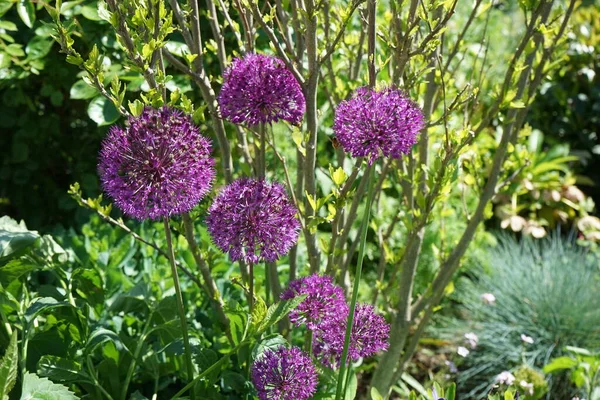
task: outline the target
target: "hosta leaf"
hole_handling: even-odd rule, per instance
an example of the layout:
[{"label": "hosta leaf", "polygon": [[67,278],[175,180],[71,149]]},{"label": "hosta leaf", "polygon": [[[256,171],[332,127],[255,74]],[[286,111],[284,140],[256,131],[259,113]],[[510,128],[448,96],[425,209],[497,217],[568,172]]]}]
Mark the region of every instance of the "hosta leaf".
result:
[{"label": "hosta leaf", "polygon": [[24,377],[23,388],[21,400],[77,400],[78,398],[66,387],[60,384],[56,384],[46,378],[39,378],[36,374],[26,373]]},{"label": "hosta leaf", "polygon": [[11,337],[10,342],[4,355],[4,356],[0,362],[0,400],[8,400],[8,395],[16,381],[17,376],[18,362],[17,335],[16,329],[14,330]]}]

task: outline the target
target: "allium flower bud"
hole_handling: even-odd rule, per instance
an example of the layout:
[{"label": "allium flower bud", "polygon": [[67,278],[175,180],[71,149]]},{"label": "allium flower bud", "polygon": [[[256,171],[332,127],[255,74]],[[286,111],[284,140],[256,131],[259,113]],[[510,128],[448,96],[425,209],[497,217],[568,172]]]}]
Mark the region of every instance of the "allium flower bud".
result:
[{"label": "allium flower bud", "polygon": [[297,210],[289,200],[284,188],[278,183],[271,183],[261,180],[244,178],[235,181],[223,189],[216,198],[209,209],[209,213],[206,219],[207,226],[215,244],[223,251],[228,252],[232,261],[243,260],[249,263],[256,263],[262,260],[269,262],[275,261],[282,255],[286,254],[297,241],[300,227],[299,221],[296,216]]},{"label": "allium flower bud", "polygon": [[[368,304],[358,304],[355,310],[355,312],[348,353],[348,360],[357,360],[362,357],[368,357],[388,348],[388,342],[390,327],[382,316],[376,314],[373,306]],[[343,350],[347,322],[347,318],[337,318],[330,320],[328,324],[324,324],[316,331],[314,351],[315,356],[319,357],[323,364],[333,366],[339,366]]]},{"label": "allium flower bud", "polygon": [[294,281],[290,283],[288,289],[283,292],[281,296],[282,299],[290,299],[300,295],[306,294],[307,296],[296,308],[289,313],[289,318],[291,322],[297,326],[305,323],[309,329],[314,330],[318,328],[321,324],[326,324],[333,319],[341,318],[347,318],[348,310],[343,291],[340,287],[333,284],[333,279],[329,276],[321,276],[315,274]]},{"label": "allium flower bud", "polygon": [[257,360],[253,363],[251,375],[253,383],[257,391],[260,400],[305,400],[313,396],[316,391],[318,379],[316,368],[312,363],[310,357],[302,352],[299,348],[295,347],[288,349],[282,346],[275,350],[268,350]]},{"label": "allium flower bud", "polygon": [[336,109],[333,129],[337,138],[343,149],[354,157],[369,157],[369,164],[381,156],[395,158],[400,158],[403,154],[407,154],[416,142],[418,133],[424,126],[424,117],[420,108],[401,91],[395,88],[388,88],[378,91],[365,87],[358,88],[351,98],[340,103]]},{"label": "allium flower bud", "polygon": [[224,74],[224,82],[219,95],[218,100],[222,116],[234,123],[245,123],[249,125],[256,125],[260,123],[269,123],[284,120],[296,125],[300,124],[306,109],[305,100],[302,90],[297,80],[280,59],[272,56],[256,54],[247,54],[243,59],[236,58]]},{"label": "allium flower bud", "polygon": [[98,169],[103,188],[125,214],[138,220],[157,219],[189,211],[200,201],[209,190],[215,174],[214,161],[210,158],[211,146],[208,139],[200,135],[199,130],[193,123],[190,117],[172,108],[164,107],[160,109],[145,108],[140,117],[130,117],[125,127],[113,126],[104,140],[100,151]]}]

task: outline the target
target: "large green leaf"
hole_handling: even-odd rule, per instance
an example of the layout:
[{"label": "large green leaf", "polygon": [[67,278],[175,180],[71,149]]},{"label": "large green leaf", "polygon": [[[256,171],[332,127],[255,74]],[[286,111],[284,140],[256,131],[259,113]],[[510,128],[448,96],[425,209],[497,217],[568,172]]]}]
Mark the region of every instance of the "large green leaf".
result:
[{"label": "large green leaf", "polygon": [[65,301],[59,301],[54,298],[50,297],[45,297],[43,298],[37,298],[28,308],[25,313],[25,318],[29,321],[31,321],[37,317],[37,316],[46,311],[60,307],[71,307],[71,304]]},{"label": "large green leaf", "polygon": [[80,364],[72,360],[55,356],[45,355],[38,361],[38,373],[40,376],[49,378],[55,381],[68,382],[77,381],[82,382],[84,381],[91,382],[91,379],[84,373],[82,371]]},{"label": "large green leaf", "polygon": [[33,245],[40,236],[37,231],[32,231],[28,230],[24,222],[18,223],[9,217],[5,216],[0,218],[0,265],[4,264],[10,259],[18,256],[24,252],[29,246]]},{"label": "large green leaf", "polygon": [[92,120],[98,124],[98,126],[109,125],[113,123],[118,120],[119,114],[113,103],[104,97],[102,96],[98,96],[89,103],[88,110],[88,115]]},{"label": "large green leaf", "polygon": [[11,337],[10,342],[4,356],[0,362],[0,400],[7,400],[9,392],[10,392],[16,382],[18,366],[17,332],[14,330]]},{"label": "large green leaf", "polygon": [[10,261],[6,264],[0,267],[0,283],[4,286],[8,286],[12,282],[17,279],[40,267],[40,266],[29,261],[24,259],[15,259]]},{"label": "large green leaf", "polygon": [[36,374],[26,373],[24,377],[23,388],[21,400],[77,400],[78,398],[66,387],[62,385],[54,383],[46,378],[39,378]]}]

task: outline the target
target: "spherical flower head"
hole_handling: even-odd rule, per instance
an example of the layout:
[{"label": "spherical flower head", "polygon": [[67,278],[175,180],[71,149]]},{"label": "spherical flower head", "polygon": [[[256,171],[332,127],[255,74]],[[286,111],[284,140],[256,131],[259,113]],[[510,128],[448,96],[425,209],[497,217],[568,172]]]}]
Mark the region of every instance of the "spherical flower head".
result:
[{"label": "spherical flower head", "polygon": [[252,381],[257,391],[260,400],[305,400],[313,396],[316,391],[317,382],[318,380],[316,368],[312,363],[310,357],[302,352],[299,348],[295,347],[288,349],[284,347],[280,347],[276,350],[267,350],[259,359],[254,362],[251,373]]},{"label": "spherical flower head", "polygon": [[282,300],[291,299],[297,296],[307,294],[306,298],[293,310],[289,314],[290,321],[297,326],[299,326],[305,323],[310,330],[316,330],[322,324],[326,324],[333,319],[341,318],[346,320],[348,313],[348,307],[346,303],[343,291],[340,287],[333,284],[333,279],[329,276],[321,276],[316,274],[290,282],[288,289],[283,292],[281,296]]},{"label": "spherical flower head", "polygon": [[281,60],[272,56],[251,53],[242,58],[234,59],[232,65],[224,72],[224,82],[219,95],[218,100],[222,116],[234,123],[244,123],[251,125],[265,124],[284,120],[298,126],[301,122],[306,108],[304,95],[298,81]]},{"label": "spherical flower head", "polygon": [[334,121],[334,132],[343,149],[354,157],[368,157],[369,164],[381,156],[393,158],[400,158],[403,154],[407,154],[416,142],[418,133],[424,126],[424,117],[420,108],[401,91],[392,87],[378,91],[365,87],[358,88],[351,98],[340,103],[336,109]]},{"label": "spherical flower head", "polygon": [[[374,307],[368,304],[358,304],[355,310],[355,313],[348,352],[348,360],[355,361],[362,357],[368,357],[373,355],[388,348],[388,342],[390,327],[382,316],[376,314]],[[339,366],[343,349],[347,323],[347,319],[333,319],[329,324],[325,324],[317,331],[314,349],[315,355],[320,358],[323,364],[331,366]]]},{"label": "spherical flower head", "polygon": [[228,252],[232,261],[243,260],[248,263],[256,263],[263,260],[269,262],[275,261],[282,255],[286,254],[297,241],[300,227],[297,217],[297,210],[290,201],[282,185],[278,183],[270,183],[264,180],[242,178],[225,187],[216,198],[210,208],[206,221],[210,233],[215,244],[223,251]]},{"label": "spherical flower head", "polygon": [[199,129],[193,123],[190,117],[177,110],[166,107],[155,109],[147,107],[139,117],[130,117],[125,127],[113,126],[104,140],[100,149],[98,169],[103,188],[125,215],[141,220],[167,217],[189,211],[202,199],[209,190],[215,175],[214,162],[210,156],[211,150],[210,141],[199,133]]}]

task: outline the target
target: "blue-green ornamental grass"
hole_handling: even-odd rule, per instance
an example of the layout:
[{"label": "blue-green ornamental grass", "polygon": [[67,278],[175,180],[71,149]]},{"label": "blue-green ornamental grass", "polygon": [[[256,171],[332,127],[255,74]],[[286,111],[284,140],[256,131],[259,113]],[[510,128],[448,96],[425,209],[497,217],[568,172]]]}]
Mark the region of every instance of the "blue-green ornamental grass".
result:
[{"label": "blue-green ornamental grass", "polygon": [[[503,234],[497,247],[490,250],[488,255],[490,268],[487,272],[481,271],[473,282],[464,281],[457,289],[457,298],[462,303],[461,314],[465,318],[450,323],[451,329],[445,332],[447,338],[457,338],[460,332],[473,331],[478,337],[478,344],[458,365],[458,391],[469,397],[484,394],[499,376],[507,370],[515,374],[523,364],[535,367],[540,371],[553,358],[563,354],[564,346],[575,346],[600,350],[600,299],[597,294],[600,277],[599,261],[596,254],[578,246],[572,241],[555,234],[539,242],[529,239],[517,240]],[[548,398],[553,399],[573,393],[574,389],[562,375],[549,376]],[[495,301],[491,302],[484,300],[493,294]]]}]

